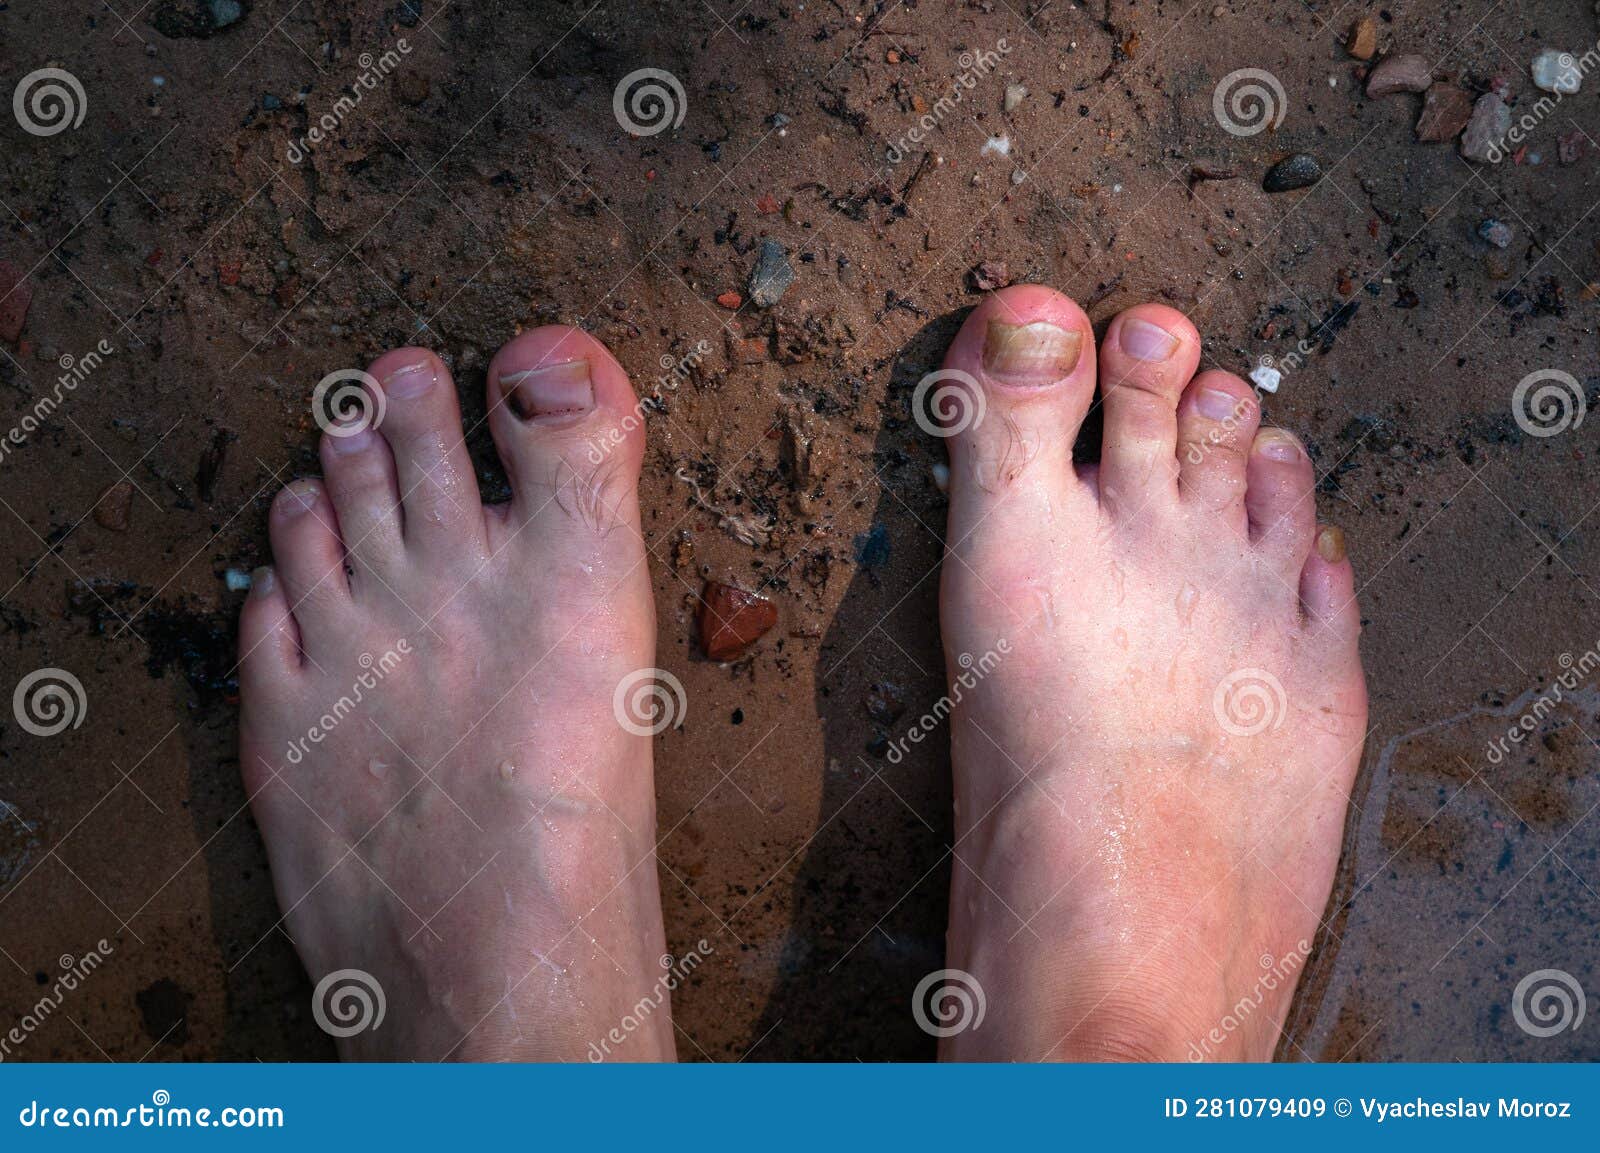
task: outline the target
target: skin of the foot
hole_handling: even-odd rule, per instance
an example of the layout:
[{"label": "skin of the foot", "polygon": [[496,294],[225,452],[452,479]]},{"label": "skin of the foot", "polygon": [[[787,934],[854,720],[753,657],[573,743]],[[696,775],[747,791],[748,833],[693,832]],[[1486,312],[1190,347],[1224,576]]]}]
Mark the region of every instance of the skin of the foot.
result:
[{"label": "skin of the foot", "polygon": [[487,422],[514,493],[508,504],[484,506],[465,444],[456,388],[444,362],[420,347],[387,352],[371,364],[364,418],[333,427],[320,441],[321,479],[295,480],[275,498],[268,517],[274,564],[257,572],[240,621],[241,771],[267,849],[286,932],[322,994],[316,1007],[348,1059],[653,1060],[673,1057],[654,847],[655,823],[650,736],[620,723],[613,699],[619,683],[654,665],[655,627],[635,490],[643,448],[630,381],[606,349],[579,329],[547,326],[518,335],[488,368]]},{"label": "skin of the foot", "polygon": [[[1260,428],[1259,400],[1247,383],[1223,371],[1199,371],[1200,335],[1179,311],[1144,303],[1113,318],[1098,345],[1087,317],[1070,299],[1041,286],[1015,286],[988,297],[966,320],[945,359],[951,478],[940,609],[951,690],[956,837],[946,962],[982,990],[984,1019],[943,1039],[941,1055],[955,1059],[1270,1059],[1329,894],[1367,722],[1353,577],[1340,530],[1316,523],[1312,460],[1286,431]],[[1073,443],[1092,404],[1104,413],[1100,461],[1075,465]]]}]

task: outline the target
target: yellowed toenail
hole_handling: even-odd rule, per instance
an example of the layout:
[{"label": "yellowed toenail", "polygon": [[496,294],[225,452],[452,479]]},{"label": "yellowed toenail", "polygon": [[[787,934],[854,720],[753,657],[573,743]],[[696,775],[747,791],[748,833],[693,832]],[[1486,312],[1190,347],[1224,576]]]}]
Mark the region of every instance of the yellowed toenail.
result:
[{"label": "yellowed toenail", "polygon": [[1334,564],[1342,562],[1347,554],[1345,536],[1341,529],[1335,526],[1324,526],[1318,530],[1316,541],[1316,549],[1320,557],[1327,563]]},{"label": "yellowed toenail", "polygon": [[589,361],[580,359],[568,362],[538,366],[527,370],[502,373],[499,379],[502,396],[521,419],[576,415],[587,412],[594,407],[594,394]]},{"label": "yellowed toenail", "polygon": [[1077,365],[1082,349],[1082,334],[1041,321],[1020,325],[991,321],[988,325],[983,353],[983,368],[992,375],[1008,383],[1036,386],[1052,384],[1067,377]]},{"label": "yellowed toenail", "polygon": [[1258,433],[1254,443],[1254,450],[1259,454],[1275,461],[1290,463],[1300,460],[1301,450],[1296,438],[1280,429],[1264,429]]}]

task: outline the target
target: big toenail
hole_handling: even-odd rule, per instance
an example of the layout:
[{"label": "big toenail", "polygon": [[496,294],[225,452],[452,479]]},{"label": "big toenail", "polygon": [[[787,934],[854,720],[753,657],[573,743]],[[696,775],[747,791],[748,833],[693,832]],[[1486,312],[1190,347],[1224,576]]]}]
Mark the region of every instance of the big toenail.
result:
[{"label": "big toenail", "polygon": [[413,398],[421,395],[434,385],[437,377],[436,371],[431,361],[425,360],[416,363],[402,366],[389,373],[384,379],[383,386],[386,394],[391,397],[403,398]]},{"label": "big toenail", "polygon": [[1212,421],[1221,422],[1237,418],[1243,411],[1246,406],[1246,402],[1225,391],[1212,388],[1201,388],[1196,399],[1196,408],[1201,415]]},{"label": "big toenail", "polygon": [[1259,432],[1255,442],[1255,451],[1270,459],[1281,462],[1295,462],[1300,458],[1301,450],[1295,439],[1288,434],[1276,429],[1272,429]]},{"label": "big toenail", "polygon": [[375,437],[370,427],[354,427],[351,432],[333,431],[329,437],[333,450],[337,453],[343,455],[359,453],[370,447]]},{"label": "big toenail", "polygon": [[1319,555],[1326,563],[1335,564],[1342,562],[1346,556],[1346,547],[1345,536],[1340,528],[1333,526],[1324,526],[1319,530],[1316,540],[1316,548]]},{"label": "big toenail", "polygon": [[292,484],[284,489],[278,503],[280,509],[285,516],[298,516],[314,507],[318,498],[317,488],[308,484]]},{"label": "big toenail", "polygon": [[589,362],[584,359],[500,375],[501,394],[518,416],[523,420],[580,415],[594,408],[594,393]]},{"label": "big toenail", "polygon": [[1128,355],[1141,361],[1166,361],[1177,351],[1179,340],[1159,326],[1134,318],[1126,318],[1120,326],[1118,337],[1119,347]]},{"label": "big toenail", "polygon": [[1041,321],[1020,325],[991,321],[988,325],[983,353],[983,366],[988,373],[1008,383],[1036,386],[1053,384],[1069,375],[1077,365],[1082,349],[1082,334]]}]

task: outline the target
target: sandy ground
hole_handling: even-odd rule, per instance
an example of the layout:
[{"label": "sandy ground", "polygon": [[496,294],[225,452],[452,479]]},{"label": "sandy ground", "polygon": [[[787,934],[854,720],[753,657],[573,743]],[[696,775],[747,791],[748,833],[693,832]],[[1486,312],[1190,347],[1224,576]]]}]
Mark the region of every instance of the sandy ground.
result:
[{"label": "sandy ground", "polygon": [[[1366,97],[1343,36],[1354,18],[1374,16],[1381,50],[1418,53],[1472,95],[1504,82],[1520,115],[1535,103],[1527,65],[1543,47],[1584,50],[1600,36],[1588,1],[1337,3],[1331,0],[839,3],[466,3],[303,0],[125,0],[122,17],[100,3],[0,5],[0,72],[8,90],[39,68],[66,69],[81,87],[82,122],[43,136],[2,115],[0,395],[8,428],[55,391],[65,358],[107,352],[0,461],[0,639],[6,692],[38,668],[67,669],[83,686],[80,726],[43,738],[0,714],[0,1026],[9,1027],[103,939],[110,953],[8,1059],[328,1058],[237,779],[231,569],[265,560],[265,506],[284,479],[316,470],[311,394],[318,380],[404,342],[430,345],[454,366],[485,492],[505,494],[481,415],[487,357],[522,326],[578,323],[607,341],[644,390],[704,341],[705,356],[651,419],[644,492],[665,667],[687,686],[688,720],[657,739],[661,881],[674,953],[704,937],[716,950],[675,1000],[682,1058],[930,1058],[935,1045],[909,1012],[912,986],[940,964],[951,842],[947,756],[937,740],[890,765],[884,743],[943,692],[935,609],[944,502],[932,475],[943,449],[911,420],[910,394],[976,298],[968,271],[982,260],[1075,295],[1099,324],[1136,300],[1163,299],[1195,316],[1212,364],[1244,373],[1269,356],[1286,372],[1267,416],[1305,436],[1319,464],[1321,513],[1346,527],[1362,587],[1374,723],[1340,879],[1280,1052],[1292,1060],[1600,1057],[1600,1029],[1530,1034],[1512,1012],[1518,982],[1547,968],[1600,995],[1600,787],[1592,738],[1600,713],[1584,654],[1600,643],[1600,482],[1587,467],[1599,418],[1552,436],[1529,436],[1513,417],[1513,388],[1532,371],[1562,370],[1596,399],[1598,76],[1539,121],[1522,156],[1478,166],[1413,134],[1421,96]],[[744,659],[707,661],[694,640],[693,601],[707,575],[765,592],[780,622]],[[683,89],[682,123],[649,136],[625,132],[612,108],[617,82],[640,67],[669,71]],[[1283,89],[1276,130],[1235,135],[1213,113],[1218,82],[1240,68],[1265,69]],[[762,239],[780,242],[797,276],[776,307],[727,309],[716,297],[744,291]],[[1263,173],[1294,151],[1315,155],[1325,177],[1306,190],[1267,194]],[[1532,735],[1495,758],[1488,743],[1533,707]],[[791,428],[814,439],[810,472],[797,477]],[[1570,663],[1578,690],[1536,706]],[[1512,229],[1504,250],[1478,235],[1490,217]]]}]

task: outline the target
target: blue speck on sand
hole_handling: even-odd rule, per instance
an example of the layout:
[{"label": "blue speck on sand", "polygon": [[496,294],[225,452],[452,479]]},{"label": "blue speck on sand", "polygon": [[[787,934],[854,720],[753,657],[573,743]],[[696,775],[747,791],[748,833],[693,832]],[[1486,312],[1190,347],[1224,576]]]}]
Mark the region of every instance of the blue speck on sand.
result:
[{"label": "blue speck on sand", "polygon": [[881,523],[874,523],[866,533],[857,535],[854,539],[854,555],[856,563],[863,568],[870,569],[880,568],[887,563],[890,555],[890,542],[885,526]]}]

